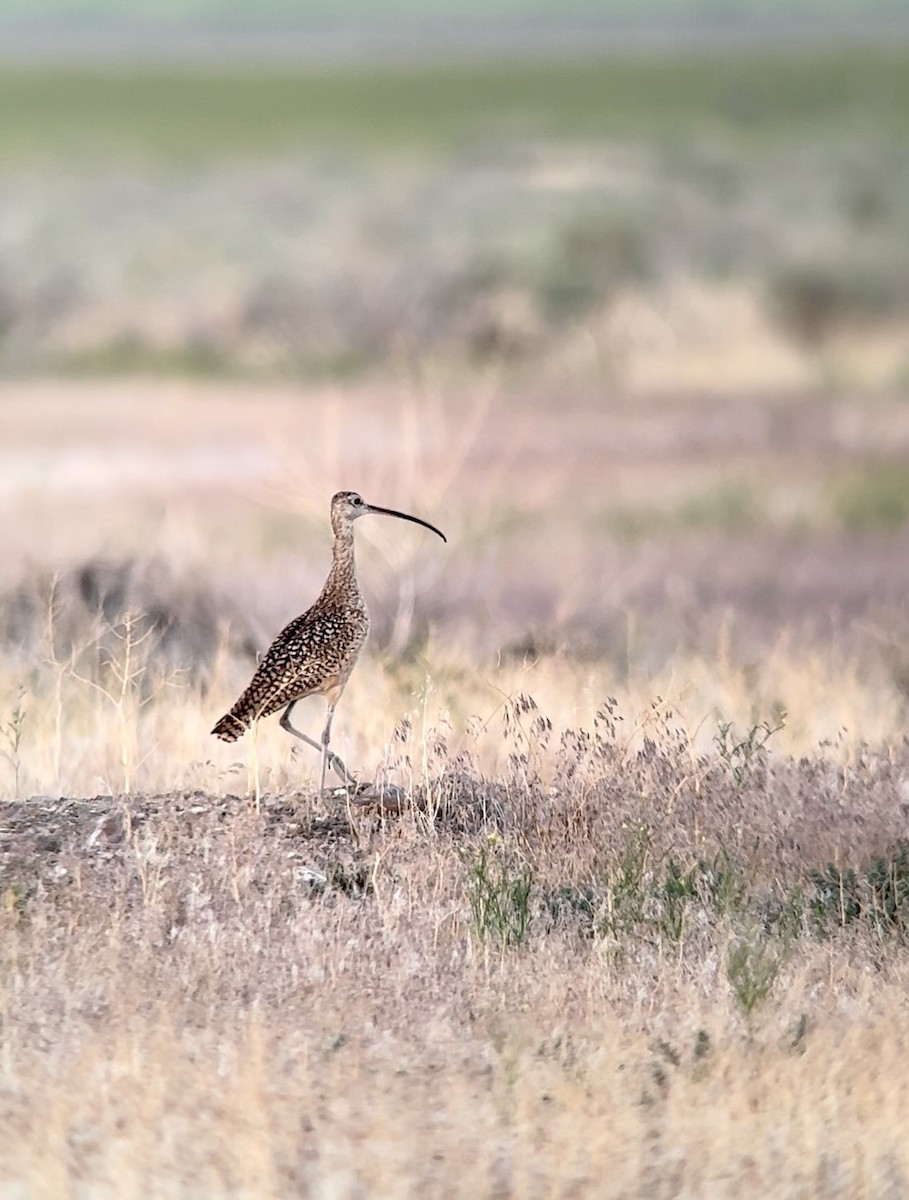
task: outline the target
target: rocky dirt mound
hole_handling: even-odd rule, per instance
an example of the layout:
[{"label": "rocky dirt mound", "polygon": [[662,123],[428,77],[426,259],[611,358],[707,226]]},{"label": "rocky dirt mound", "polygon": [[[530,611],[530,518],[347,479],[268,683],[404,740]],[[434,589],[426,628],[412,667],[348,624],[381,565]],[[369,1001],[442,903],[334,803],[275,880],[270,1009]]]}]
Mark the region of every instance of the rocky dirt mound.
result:
[{"label": "rocky dirt mound", "polygon": [[423,794],[385,808],[369,797],[353,798],[349,809],[342,788],[315,811],[310,797],[293,794],[260,797],[214,796],[200,790],[144,795],[100,795],[90,798],[36,796],[0,806],[0,894],[11,907],[23,905],[38,894],[73,889],[74,897],[95,877],[98,888],[110,887],[110,874],[125,877],[130,901],[147,900],[150,878],[162,885],[172,877],[182,895],[193,893],[192,877],[209,878],[215,863],[257,879],[256,889],[267,890],[267,881],[281,876],[281,888],[360,895],[370,890],[370,867],[375,836],[412,818],[452,833],[472,831],[500,821],[503,812],[493,786],[453,774],[433,803]]}]

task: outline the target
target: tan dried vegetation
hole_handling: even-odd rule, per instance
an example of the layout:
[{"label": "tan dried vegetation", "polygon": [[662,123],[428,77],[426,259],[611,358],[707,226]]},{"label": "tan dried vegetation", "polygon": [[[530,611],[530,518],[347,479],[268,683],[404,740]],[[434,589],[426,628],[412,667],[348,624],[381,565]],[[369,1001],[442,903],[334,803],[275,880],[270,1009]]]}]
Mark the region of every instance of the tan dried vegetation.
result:
[{"label": "tan dried vegetation", "polygon": [[[904,520],[892,476],[881,494],[872,482],[909,436],[899,400],[808,396],[720,400],[516,392],[425,378],[340,392],[121,384],[7,388],[4,478],[8,507],[0,613],[0,820],[0,1170],[8,1196],[902,1196],[909,1186],[904,1124],[909,883]],[[336,746],[350,766],[404,783],[413,803],[399,816],[354,811],[312,793],[319,759],[297,754],[273,721],[235,748],[217,745],[207,733],[271,634],[314,597],[327,561],[327,497],[341,485],[436,521],[451,537],[443,556],[398,527],[359,524],[361,568],[377,631],[337,713]]]}]

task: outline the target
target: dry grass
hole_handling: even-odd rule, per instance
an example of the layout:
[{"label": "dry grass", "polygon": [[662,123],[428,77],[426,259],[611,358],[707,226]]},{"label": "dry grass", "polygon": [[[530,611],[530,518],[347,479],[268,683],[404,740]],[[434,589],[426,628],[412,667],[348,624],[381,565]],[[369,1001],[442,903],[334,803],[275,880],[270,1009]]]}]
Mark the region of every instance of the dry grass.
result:
[{"label": "dry grass", "polygon": [[[906,913],[875,923],[870,906],[843,928],[833,898],[822,926],[807,904],[784,922],[775,909],[832,856],[859,866],[900,834],[908,758],[866,754],[846,775],[820,760],[770,767],[759,754],[741,784],[717,755],[699,756],[663,721],[641,752],[625,752],[605,721],[593,742],[569,742],[553,755],[557,779],[544,788],[530,765],[527,742],[511,727],[512,764],[493,780],[444,758],[433,763],[428,794],[438,801],[435,821],[418,810],[392,820],[316,816],[309,795],[224,800],[202,793],[8,805],[5,820],[3,1022],[3,1172],[28,1194],[397,1195],[531,1196],[672,1194],[899,1195],[909,1171],[902,1134]],[[477,923],[475,897],[482,855],[530,878],[528,928],[521,944],[508,944],[495,922]],[[701,860],[719,863],[731,880],[683,899],[679,921],[666,884],[671,860],[687,871]],[[740,973],[761,992],[752,1007]]]},{"label": "dry grass", "polygon": [[[0,674],[0,950],[0,1173],[10,1196],[902,1196],[909,1186],[904,1136],[909,744],[906,740],[905,519],[897,463],[909,431],[899,399],[801,396],[715,400],[510,393],[497,385],[431,380],[428,374],[392,390],[305,393],[36,385],[8,392],[5,489],[18,519],[4,531]],[[384,817],[313,796],[317,756],[295,756],[275,722],[229,748],[207,736],[268,636],[314,594],[325,566],[325,500],[338,485],[427,516],[452,537],[441,551],[402,526],[357,529],[377,634],[337,713],[336,747],[353,769],[405,785],[406,811]]]}]

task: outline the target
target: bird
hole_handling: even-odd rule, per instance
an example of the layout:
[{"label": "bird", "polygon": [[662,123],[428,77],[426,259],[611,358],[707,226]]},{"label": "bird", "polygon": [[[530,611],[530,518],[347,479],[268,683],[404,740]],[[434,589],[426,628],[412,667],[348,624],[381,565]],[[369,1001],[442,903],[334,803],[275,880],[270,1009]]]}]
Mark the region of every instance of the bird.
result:
[{"label": "bird", "polygon": [[[422,525],[447,542],[445,535],[431,523],[406,513],[366,503],[358,492],[341,490],[331,498],[330,517],[334,537],[331,569],[315,604],[284,627],[271,644],[247,686],[230,710],[217,721],[211,733],[226,742],[236,741],[255,722],[284,708],[279,723],[286,731],[322,753],[319,794],[324,792],[326,770],[331,765],[347,786],[356,787],[356,781],[336,754],[330,748],[331,727],[335,709],[369,633],[369,616],[359,585],[355,564],[353,524],[368,513],[393,517]],[[303,733],[290,722],[295,703],[313,694],[324,697],[328,706],[320,743]]]}]

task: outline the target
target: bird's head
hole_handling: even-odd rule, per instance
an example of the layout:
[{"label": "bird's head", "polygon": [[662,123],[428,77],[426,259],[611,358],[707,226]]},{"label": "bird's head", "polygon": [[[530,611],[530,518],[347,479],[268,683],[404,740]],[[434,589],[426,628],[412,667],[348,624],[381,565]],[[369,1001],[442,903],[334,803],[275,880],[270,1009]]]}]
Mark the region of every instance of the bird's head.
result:
[{"label": "bird's head", "polygon": [[383,507],[367,504],[359,493],[351,491],[340,491],[333,496],[331,504],[331,519],[333,528],[337,534],[345,525],[349,526],[353,521],[366,514],[387,515],[419,524],[437,534],[443,541],[447,541],[444,534],[434,526],[418,517]]}]

